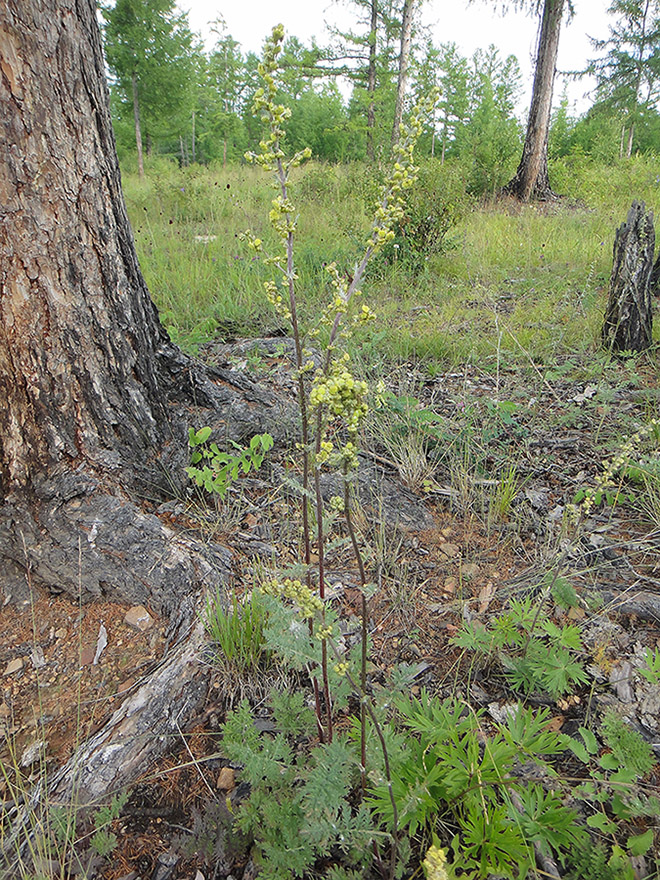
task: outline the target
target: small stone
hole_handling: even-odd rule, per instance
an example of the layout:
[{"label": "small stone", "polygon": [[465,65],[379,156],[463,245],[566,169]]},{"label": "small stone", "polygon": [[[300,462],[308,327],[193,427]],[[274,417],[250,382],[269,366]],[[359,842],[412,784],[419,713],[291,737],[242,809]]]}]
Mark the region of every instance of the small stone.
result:
[{"label": "small stone", "polygon": [[61,640],[66,638],[68,634],[68,632],[66,628],[62,627],[62,628],[57,629],[54,634],[56,639]]},{"label": "small stone", "polygon": [[8,676],[13,674],[19,671],[23,668],[24,663],[22,658],[18,657],[8,662],[4,672],[4,676]]},{"label": "small stone", "polygon": [[30,654],[30,659],[35,669],[43,668],[46,664],[43,648],[37,644],[33,649]]},{"label": "small stone", "polygon": [[91,665],[94,659],[95,653],[95,648],[89,645],[87,645],[82,647],[80,655],[80,666],[86,666]]},{"label": "small stone", "polygon": [[234,789],[235,785],[235,770],[229,767],[222,767],[218,776],[216,784],[217,788],[223,791],[230,791]]},{"label": "small stone", "polygon": [[463,576],[468,579],[473,579],[478,576],[480,571],[479,566],[475,563],[467,563],[462,566],[461,572]]},{"label": "small stone", "polygon": [[458,580],[454,577],[448,577],[444,580],[443,587],[444,591],[448,593],[453,594],[458,586]]},{"label": "small stone", "polygon": [[631,685],[632,673],[632,666],[628,661],[624,661],[614,666],[610,673],[610,685],[621,702],[630,703],[634,701],[634,693]]},{"label": "small stone", "polygon": [[143,632],[147,631],[152,627],[155,622],[145,607],[141,605],[137,605],[130,608],[127,612],[124,619],[124,623]]},{"label": "small stone", "polygon": [[439,545],[439,551],[443,554],[448,558],[452,558],[460,554],[460,548],[455,544],[447,542]]}]

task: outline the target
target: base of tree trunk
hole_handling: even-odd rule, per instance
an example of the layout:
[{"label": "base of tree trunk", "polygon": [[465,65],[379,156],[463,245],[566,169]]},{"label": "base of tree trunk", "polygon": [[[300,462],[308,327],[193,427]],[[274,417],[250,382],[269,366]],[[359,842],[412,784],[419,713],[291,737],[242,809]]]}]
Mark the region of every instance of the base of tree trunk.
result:
[{"label": "base of tree trunk", "polygon": [[114,792],[130,785],[173,747],[202,708],[208,689],[210,667],[201,661],[206,639],[200,617],[208,589],[223,588],[228,582],[232,555],[227,548],[191,539],[146,510],[138,495],[148,489],[151,500],[163,499],[163,487],[170,487],[169,498],[184,491],[189,481],[183,468],[189,463],[187,428],[210,425],[219,443],[226,437],[240,442],[268,430],[279,443],[296,434],[297,420],[291,385],[281,389],[271,388],[225,362],[215,366],[194,361],[172,346],[164,346],[159,353],[159,369],[168,392],[169,436],[162,446],[153,450],[153,461],[124,460],[102,472],[96,463],[82,463],[78,468],[33,478],[30,493],[0,495],[0,589],[0,601],[29,599],[32,586],[85,602],[103,599],[147,606],[169,621],[167,636],[170,647],[154,670],[63,767],[35,786],[24,800],[4,813],[0,847],[0,878],[19,876],[11,865],[30,856],[30,840],[40,833],[34,818],[45,805],[58,803],[82,806],[107,799]]},{"label": "base of tree trunk", "polygon": [[613,265],[610,281],[609,294],[601,336],[605,347],[616,352],[638,352],[649,348],[652,343],[652,320],[651,283],[655,242],[655,235],[652,211],[647,213],[643,202],[634,201],[625,222],[617,229],[614,242]]},{"label": "base of tree trunk", "polygon": [[549,183],[547,176],[541,177],[534,185],[528,198],[525,198],[524,189],[524,182],[521,176],[518,174],[501,189],[500,194],[506,196],[522,201],[551,202],[559,201],[563,196],[553,191]]}]

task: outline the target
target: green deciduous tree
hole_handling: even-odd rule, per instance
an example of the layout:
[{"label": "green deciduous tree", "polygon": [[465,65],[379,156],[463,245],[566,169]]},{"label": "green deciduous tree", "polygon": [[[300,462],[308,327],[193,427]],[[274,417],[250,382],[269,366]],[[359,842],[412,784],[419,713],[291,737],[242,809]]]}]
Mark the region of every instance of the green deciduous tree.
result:
[{"label": "green deciduous tree", "polygon": [[521,77],[517,59],[513,55],[503,60],[493,45],[486,51],[477,51],[474,56],[470,78],[469,105],[468,118],[455,126],[455,150],[467,163],[467,190],[476,194],[494,191],[501,186],[512,167],[521,142],[519,125],[514,115],[514,107],[519,94]]},{"label": "green deciduous tree", "polygon": [[192,110],[191,88],[194,81],[193,38],[185,15],[177,11],[174,0],[117,0],[114,6],[107,5],[101,8],[105,21],[104,30],[106,59],[123,113],[132,112],[134,123],[139,173],[144,174],[143,151],[143,139],[147,140],[147,149],[156,133],[179,137],[182,126],[174,121],[183,111]]}]

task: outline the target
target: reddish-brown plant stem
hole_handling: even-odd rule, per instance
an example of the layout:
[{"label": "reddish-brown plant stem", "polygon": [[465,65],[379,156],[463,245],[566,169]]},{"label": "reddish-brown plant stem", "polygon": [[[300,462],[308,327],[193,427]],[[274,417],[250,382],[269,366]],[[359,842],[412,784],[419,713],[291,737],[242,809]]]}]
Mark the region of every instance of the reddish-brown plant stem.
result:
[{"label": "reddish-brown plant stem", "polygon": [[363,698],[361,702],[360,724],[361,744],[361,783],[364,794],[366,790],[366,713],[365,704],[367,681],[368,625],[368,605],[365,593],[367,581],[362,554],[359,547],[351,513],[351,503],[348,479],[348,469],[346,464],[343,471],[344,480],[344,516],[358,566],[361,585],[361,652],[360,685]]},{"label": "reddish-brown plant stem", "polygon": [[[293,332],[297,374],[297,389],[301,422],[303,469],[302,515],[303,527],[303,547],[307,586],[311,589],[312,585],[311,566],[311,539],[308,504],[309,488],[309,426],[303,368],[304,364],[295,293],[295,270],[293,254],[293,231],[289,228],[286,241],[286,256],[287,260],[286,271],[290,318]],[[318,680],[312,675],[314,694],[316,723],[320,742],[326,742]],[[277,171],[282,199],[288,201],[287,174],[281,159],[277,158]],[[310,636],[314,633],[311,619],[309,624]],[[279,141],[275,141],[275,149],[279,152]],[[323,678],[327,681],[327,668]],[[291,216],[287,214],[287,224]]]}]

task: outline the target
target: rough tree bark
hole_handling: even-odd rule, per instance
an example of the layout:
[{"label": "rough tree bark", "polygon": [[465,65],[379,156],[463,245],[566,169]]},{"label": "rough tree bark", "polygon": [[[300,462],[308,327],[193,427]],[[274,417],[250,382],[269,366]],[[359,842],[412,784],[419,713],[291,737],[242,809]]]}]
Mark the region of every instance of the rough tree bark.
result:
[{"label": "rough tree bark", "polygon": [[602,331],[602,339],[605,347],[614,351],[640,351],[649,348],[652,342],[651,280],[655,242],[655,235],[652,211],[646,212],[644,203],[634,201],[626,220],[618,229],[615,236],[612,270],[609,289],[609,294]]},{"label": "rough tree bark", "polygon": [[546,200],[556,198],[556,194],[552,191],[548,177],[547,154],[552,98],[562,17],[565,0],[545,0],[539,38],[531,104],[522,156],[521,160],[514,178],[504,187],[503,192],[526,202],[532,199]]},{"label": "rough tree bark", "polygon": [[[287,421],[274,397],[224,371],[206,369],[184,355],[168,340],[141,275],[122,196],[94,0],[5,0],[0,6],[0,406],[0,584],[6,597],[18,596],[31,584],[87,600],[99,596],[149,605],[177,626],[178,654],[168,659],[171,683],[149,705],[134,705],[131,711],[131,737],[145,736],[137,758],[125,761],[122,785],[167,748],[167,737],[146,736],[154,721],[147,708],[186,725],[179,705],[192,712],[204,697],[203,673],[190,700],[183,700],[175,678],[188,675],[187,643],[195,645],[194,611],[207,584],[223,584],[228,570],[227,554],[217,547],[206,547],[178,534],[141,508],[141,497],[157,498],[181,484],[187,453],[186,425],[210,424],[238,439],[262,429],[280,436]],[[98,794],[98,765],[78,763],[76,785],[82,799]]]},{"label": "rough tree bark", "polygon": [[396,102],[391,142],[393,147],[399,142],[403,108],[407,86],[413,19],[415,0],[404,0],[404,4],[402,16],[400,50]]}]

